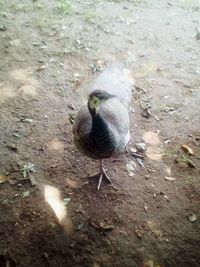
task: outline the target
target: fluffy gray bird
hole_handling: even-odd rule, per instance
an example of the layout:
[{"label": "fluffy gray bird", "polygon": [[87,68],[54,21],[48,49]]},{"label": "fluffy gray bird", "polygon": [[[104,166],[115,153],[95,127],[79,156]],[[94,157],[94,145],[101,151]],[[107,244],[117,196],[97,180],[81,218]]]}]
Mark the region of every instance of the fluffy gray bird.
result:
[{"label": "fluffy gray bird", "polygon": [[128,110],[130,102],[131,102],[132,94],[131,86],[133,85],[133,80],[130,75],[130,71],[118,65],[112,65],[102,72],[89,91],[89,95],[88,102],[81,107],[75,119],[73,127],[74,141],[75,145],[86,155],[91,158],[100,160],[100,170],[98,174],[99,178],[97,189],[99,190],[101,185],[102,179],[105,179],[111,183],[111,181],[106,172],[103,166],[103,159],[109,158],[125,150],[126,146],[130,139],[129,128],[129,117]]}]

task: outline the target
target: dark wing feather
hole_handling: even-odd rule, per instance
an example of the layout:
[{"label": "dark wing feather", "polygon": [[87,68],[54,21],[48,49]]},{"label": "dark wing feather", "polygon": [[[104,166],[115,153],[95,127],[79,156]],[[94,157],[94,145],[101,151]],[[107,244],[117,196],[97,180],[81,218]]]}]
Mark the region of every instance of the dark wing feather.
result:
[{"label": "dark wing feather", "polygon": [[89,134],[91,130],[92,124],[92,119],[87,107],[87,105],[86,104],[81,107],[76,116],[73,125],[73,133],[75,137],[79,138],[83,138]]}]

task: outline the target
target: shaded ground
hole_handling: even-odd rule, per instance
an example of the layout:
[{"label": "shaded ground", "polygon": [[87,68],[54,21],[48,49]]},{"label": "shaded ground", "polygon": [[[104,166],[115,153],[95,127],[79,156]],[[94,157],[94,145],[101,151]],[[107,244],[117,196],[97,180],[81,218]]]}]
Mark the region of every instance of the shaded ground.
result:
[{"label": "shaded ground", "polygon": [[[197,20],[200,16],[200,1],[85,1],[0,1],[0,106],[0,175],[7,175],[10,181],[0,184],[0,255],[6,254],[14,261],[12,266],[91,266],[95,267],[102,266],[128,267],[141,266],[154,266],[180,266],[200,266],[200,226],[199,222],[200,180],[200,132],[200,42],[198,36]],[[82,100],[82,92],[98,73],[92,74],[96,67],[114,61],[122,62],[131,70],[136,81],[136,85],[133,104],[135,112],[131,112],[131,148],[138,142],[147,142],[143,169],[136,161],[133,177],[129,176],[126,165],[135,159],[127,155],[121,155],[116,159],[111,159],[105,162],[116,189],[105,185],[100,192],[96,191],[95,183],[89,183],[87,177],[97,169],[98,163],[87,159],[76,150],[72,141],[70,115],[76,113]],[[63,197],[72,199],[67,205],[68,219],[73,223],[73,231],[69,234],[69,226],[63,231],[50,207],[45,201],[43,186],[49,184],[59,189]],[[24,179],[20,170],[28,162],[34,163],[37,172]],[[181,150],[181,144],[186,144],[194,150],[194,155],[190,156]],[[141,115],[150,106],[151,117],[147,118]],[[196,215],[197,220],[193,223],[187,218],[191,214]],[[5,256],[0,256],[0,266],[5,266]],[[36,180],[37,185],[32,187],[29,177]],[[174,177],[174,181],[168,181],[165,177]]]}]

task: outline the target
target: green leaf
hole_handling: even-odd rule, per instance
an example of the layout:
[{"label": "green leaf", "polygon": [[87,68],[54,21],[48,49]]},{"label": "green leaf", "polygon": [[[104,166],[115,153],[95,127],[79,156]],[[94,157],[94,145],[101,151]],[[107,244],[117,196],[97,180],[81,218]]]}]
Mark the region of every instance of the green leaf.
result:
[{"label": "green leaf", "polygon": [[23,121],[23,122],[32,123],[33,121],[33,119],[29,118],[25,118]]},{"label": "green leaf", "polygon": [[70,198],[64,198],[63,201],[64,201],[64,205],[67,206],[71,200]]},{"label": "green leaf", "polygon": [[27,191],[23,192],[23,198],[31,196],[30,195],[30,191]]}]

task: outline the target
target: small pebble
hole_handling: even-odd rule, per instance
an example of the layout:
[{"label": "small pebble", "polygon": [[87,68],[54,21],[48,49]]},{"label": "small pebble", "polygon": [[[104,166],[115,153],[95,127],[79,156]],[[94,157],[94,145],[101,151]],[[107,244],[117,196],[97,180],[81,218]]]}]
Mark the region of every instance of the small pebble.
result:
[{"label": "small pebble", "polygon": [[189,221],[193,223],[194,222],[198,219],[197,218],[195,214],[190,214],[188,217]]},{"label": "small pebble", "polygon": [[137,143],[136,142],[135,147],[137,150],[137,151],[142,152],[144,152],[146,149],[146,144],[144,143]]},{"label": "small pebble", "polygon": [[0,31],[7,31],[7,27],[5,25],[1,25],[3,26],[0,26]]}]

